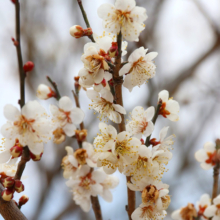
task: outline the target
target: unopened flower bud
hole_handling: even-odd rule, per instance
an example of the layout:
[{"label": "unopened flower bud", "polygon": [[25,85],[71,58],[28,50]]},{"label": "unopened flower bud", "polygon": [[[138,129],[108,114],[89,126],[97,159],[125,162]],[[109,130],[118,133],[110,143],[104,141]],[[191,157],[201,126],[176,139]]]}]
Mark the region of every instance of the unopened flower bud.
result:
[{"label": "unopened flower bud", "polygon": [[86,28],[88,29],[84,29],[84,36],[90,36],[94,33],[93,32],[91,28]]},{"label": "unopened flower bud", "polygon": [[14,145],[11,149],[10,147],[10,153],[14,159],[15,158],[16,158],[21,156],[23,151],[23,147],[19,144],[18,145]]},{"label": "unopened flower bud", "polygon": [[3,178],[2,183],[5,188],[9,188],[14,186],[15,181],[12,177],[8,177],[4,179]]},{"label": "unopened flower bud", "polygon": [[15,184],[14,187],[15,191],[19,193],[23,191],[24,191],[24,186],[20,180],[15,180]]},{"label": "unopened flower bud", "polygon": [[70,28],[70,32],[71,36],[75,37],[76,38],[80,38],[84,36],[84,30],[81,26],[77,25],[75,25]]},{"label": "unopened flower bud", "polygon": [[23,68],[25,72],[29,72],[33,70],[34,66],[34,63],[31,61],[29,61],[25,63],[23,67]]},{"label": "unopened flower bud", "polygon": [[43,154],[43,151],[40,155],[36,155],[31,152],[30,151],[30,156],[33,161],[40,161]]},{"label": "unopened flower bud", "polygon": [[77,76],[73,78],[75,79],[74,80],[77,82],[78,82],[80,78],[81,77]]},{"label": "unopened flower bud", "polygon": [[14,46],[18,46],[19,42],[18,44],[18,40],[17,42],[13,37],[11,39],[14,45]]},{"label": "unopened flower bud", "polygon": [[9,201],[13,198],[14,190],[10,189],[6,189],[2,191],[1,195],[3,200],[8,201]]},{"label": "unopened flower bud", "polygon": [[85,129],[81,130],[75,130],[75,135],[78,142],[82,142],[85,141],[85,140],[87,136],[87,130]]},{"label": "unopened flower bud", "polygon": [[52,88],[44,84],[40,84],[38,87],[37,92],[37,96],[39,99],[46,100],[52,97],[56,97],[56,92],[51,89]]},{"label": "unopened flower bud", "polygon": [[21,197],[20,196],[19,203],[20,208],[21,206],[26,204],[28,202],[29,198],[28,196],[24,195]]},{"label": "unopened flower bud", "polygon": [[117,42],[112,42],[112,45],[108,52],[109,56],[112,57],[116,57],[118,54],[118,46]]}]

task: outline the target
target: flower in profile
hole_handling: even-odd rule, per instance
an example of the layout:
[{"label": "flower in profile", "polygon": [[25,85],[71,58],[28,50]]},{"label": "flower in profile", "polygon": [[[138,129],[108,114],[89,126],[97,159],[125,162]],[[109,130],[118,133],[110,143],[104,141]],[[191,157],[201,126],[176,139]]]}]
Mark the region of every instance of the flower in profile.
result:
[{"label": "flower in profile", "polygon": [[115,128],[111,126],[107,126],[103,123],[100,127],[101,127],[101,134],[96,137],[94,142],[95,150],[97,153],[96,158],[97,156],[97,166],[99,167],[103,167],[103,169],[107,174],[111,174],[115,172],[118,168],[120,172],[123,172],[125,166],[132,163],[133,162],[137,159],[137,155],[138,149],[139,148],[141,144],[140,140],[134,137],[130,137],[129,133],[125,131],[118,134]]},{"label": "flower in profile", "polygon": [[124,108],[121,105],[113,103],[113,96],[109,90],[104,88],[100,92],[100,96],[99,94],[99,93],[93,90],[88,90],[87,93],[88,98],[93,102],[89,105],[89,106],[96,111],[101,114],[100,119],[100,121],[103,117],[107,117],[111,120],[116,123],[121,123],[121,115],[119,114],[126,114],[126,112]]},{"label": "flower in profile", "polygon": [[166,90],[164,90],[160,92],[158,96],[158,101],[161,100],[162,100],[162,105],[159,111],[159,114],[163,116],[164,118],[168,118],[171,121],[178,121],[179,119],[178,113],[179,113],[180,108],[179,103],[171,98],[169,98],[169,92]]},{"label": "flower in profile", "polygon": [[56,97],[56,92],[51,89],[52,88],[44,84],[40,84],[37,89],[37,96],[39,99],[46,100],[52,97]]},{"label": "flower in profile", "polygon": [[217,157],[216,145],[214,143],[210,142],[206,142],[203,147],[204,148],[199,150],[195,153],[195,157],[198,162],[201,162],[200,166],[205,170],[211,169],[211,168],[215,166]]},{"label": "flower in profile", "polygon": [[139,86],[139,87],[143,84],[149,79],[155,77],[156,67],[152,60],[156,57],[158,53],[154,52],[153,52],[146,54],[148,49],[144,49],[144,47],[141,47],[137,49],[129,56],[128,61],[128,63],[123,66],[120,70],[119,72],[120,76],[126,75],[125,78],[123,85],[131,92],[132,90],[135,86]]},{"label": "flower in profile", "polygon": [[9,104],[4,107],[4,114],[8,121],[3,127],[2,125],[1,132],[6,139],[15,142],[17,138],[22,146],[28,146],[31,152],[37,155],[43,153],[43,143],[45,143],[51,139],[51,124],[49,120],[48,121],[48,116],[44,108],[36,101],[31,101],[22,106],[21,112],[15,107]]},{"label": "flower in profile", "polygon": [[198,215],[196,210],[193,204],[189,202],[187,206],[177,210],[172,213],[171,218],[175,220],[191,220],[195,219]]},{"label": "flower in profile", "polygon": [[144,112],[144,108],[140,106],[137,106],[132,110],[131,119],[126,126],[126,131],[128,131],[133,136],[139,139],[141,139],[143,134],[146,138],[147,137],[152,134],[152,133],[154,129],[154,125],[151,120],[152,120],[155,113],[155,111],[154,107],[150,107],[146,110]]},{"label": "flower in profile", "polygon": [[133,41],[137,40],[140,34],[144,29],[144,27],[145,27],[143,23],[147,18],[146,9],[145,9],[141,7],[137,7],[136,4],[135,0],[116,0],[115,5],[109,4],[105,4],[101,5],[98,9],[98,13],[99,17],[103,19],[103,27],[109,32],[117,34],[121,31],[122,35],[126,40]]},{"label": "flower in profile", "polygon": [[54,129],[53,133],[54,135],[54,142],[58,144],[63,142],[65,139],[66,135],[70,137],[74,135],[75,134],[76,126],[82,122],[84,118],[84,112],[79,108],[74,108],[72,102],[70,98],[66,96],[63,96],[59,101],[59,107],[52,105],[50,106],[50,110],[53,116],[52,121]]},{"label": "flower in profile", "polygon": [[203,194],[200,199],[197,203],[196,205],[198,212],[198,216],[202,217],[203,220],[207,219],[207,218],[204,214],[205,211],[207,207],[209,207],[211,204],[211,200],[209,195],[207,194]]},{"label": "flower in profile", "polygon": [[155,141],[157,140],[154,138],[150,140],[150,143],[154,146],[155,146],[159,145],[158,149],[160,150],[169,151],[172,149],[173,149],[172,146],[174,143],[173,138],[175,138],[175,135],[174,134],[167,137],[166,137],[169,127],[163,127],[165,128],[161,129],[159,136],[159,141]]},{"label": "flower in profile", "polygon": [[205,210],[203,214],[204,214],[205,217],[209,218],[214,217],[211,219],[215,220],[219,220],[220,219],[219,215],[220,211],[220,195],[217,196],[217,197],[213,199],[213,205],[208,206]]}]

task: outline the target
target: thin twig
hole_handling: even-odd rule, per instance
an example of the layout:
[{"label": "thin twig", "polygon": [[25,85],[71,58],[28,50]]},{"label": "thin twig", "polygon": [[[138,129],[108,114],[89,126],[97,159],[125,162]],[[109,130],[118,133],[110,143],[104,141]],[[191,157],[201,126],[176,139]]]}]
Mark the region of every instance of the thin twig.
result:
[{"label": "thin twig", "polygon": [[[155,126],[155,123],[158,117],[160,109],[162,105],[162,100],[160,99],[157,106],[154,116],[152,121]],[[151,135],[147,137],[145,143],[146,146],[148,147],[150,145],[150,141]]]},{"label": "thin twig", "polygon": [[50,82],[54,89],[56,93],[56,97],[54,97],[58,100],[61,98],[57,85],[53,80],[52,82],[52,79],[48,76],[47,75],[47,80]]},{"label": "thin twig", "polygon": [[[84,20],[86,24],[87,28],[91,28],[90,24],[85,11],[81,0],[77,0],[79,6],[83,16]],[[88,38],[91,38],[89,39],[93,42],[95,42],[95,41],[92,35],[88,36]]]},{"label": "thin twig", "polygon": [[101,210],[98,198],[97,196],[95,197],[91,196],[91,201],[94,212],[96,219],[97,220],[102,220],[103,219],[102,216]]}]

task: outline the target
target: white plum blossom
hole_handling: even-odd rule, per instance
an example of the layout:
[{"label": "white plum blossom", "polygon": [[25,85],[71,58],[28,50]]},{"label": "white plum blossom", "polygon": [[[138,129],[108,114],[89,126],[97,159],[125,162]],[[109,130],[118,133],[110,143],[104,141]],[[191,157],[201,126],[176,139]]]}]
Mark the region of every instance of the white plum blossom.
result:
[{"label": "white plum blossom", "polygon": [[213,199],[213,205],[208,206],[205,210],[204,212],[204,216],[208,218],[212,217],[212,220],[220,220],[220,195],[217,196],[217,197]]},{"label": "white plum blossom", "polygon": [[136,6],[136,4],[135,0],[116,0],[115,5],[109,4],[105,4],[101,5],[98,9],[98,13],[99,17],[103,19],[103,27],[109,32],[117,34],[121,31],[122,35],[126,40],[133,41],[137,40],[140,34],[144,29],[144,27],[145,27],[143,23],[147,18],[146,9],[141,7]]},{"label": "white plum blossom", "polygon": [[128,61],[128,63],[123,66],[119,71],[119,75],[122,76],[126,74],[125,79],[123,84],[131,93],[132,89],[136,86],[140,86],[139,87],[143,84],[149,79],[155,77],[156,67],[152,60],[156,57],[158,53],[154,52],[153,52],[146,54],[148,49],[144,49],[144,47],[141,47],[137,49],[129,56]]},{"label": "white plum blossom", "polygon": [[17,138],[22,146],[28,146],[30,150],[33,154],[38,155],[43,152],[43,143],[45,143],[51,139],[51,124],[49,120],[48,121],[48,116],[44,108],[36,101],[31,101],[22,106],[21,112],[14,106],[9,104],[4,107],[4,114],[8,121],[5,125],[2,126],[1,131],[2,134],[7,140],[16,142],[15,141]]},{"label": "white plum blossom", "polygon": [[118,186],[119,182],[119,181],[118,177],[109,175],[107,175],[106,179],[100,184],[103,186],[103,190],[102,194],[100,194],[103,198],[104,200],[108,202],[112,202],[113,198],[112,194],[110,190],[111,189],[113,189]]},{"label": "white plum blossom", "polygon": [[50,105],[50,110],[53,116],[52,119],[54,131],[53,130],[54,138],[54,142],[58,144],[63,142],[65,139],[66,135],[70,137],[74,135],[75,134],[76,126],[82,122],[84,118],[84,112],[79,108],[75,108],[73,107],[73,103],[69,97],[65,96],[63,96],[59,101],[59,108],[55,105]]},{"label": "white plum blossom", "polygon": [[131,115],[131,119],[126,126],[126,131],[127,131],[133,136],[139,139],[141,139],[143,134],[146,138],[147,137],[152,134],[152,133],[154,129],[154,125],[151,121],[155,113],[155,111],[154,107],[150,107],[146,110],[144,112],[144,108],[140,106],[138,106],[134,108]]},{"label": "white plum blossom", "polygon": [[206,142],[203,147],[204,148],[199,150],[195,153],[195,157],[198,162],[201,162],[200,166],[205,170],[207,170],[213,168],[215,166],[216,162],[215,160],[217,155],[216,146],[214,143],[210,142]]},{"label": "white plum blossom", "polygon": [[89,105],[89,106],[96,111],[101,114],[100,119],[101,121],[102,117],[107,117],[111,120],[116,123],[121,123],[121,117],[120,113],[122,114],[126,114],[126,112],[124,108],[121,105],[113,103],[113,96],[109,90],[104,88],[100,92],[100,96],[99,94],[99,93],[93,90],[88,90],[87,93],[88,98],[93,102]]},{"label": "white plum blossom", "polygon": [[205,211],[207,207],[209,207],[211,204],[211,199],[209,195],[207,194],[203,194],[200,199],[196,204],[196,207],[198,211],[198,216],[199,216],[204,220],[208,219],[207,218],[204,214]]},{"label": "white plum blossom", "polygon": [[[91,171],[89,166],[87,165],[82,165],[79,169],[77,175],[77,177],[70,179],[66,182],[66,185],[71,188],[72,192],[76,195],[75,196],[74,200],[78,200],[77,204],[80,204],[84,211],[89,211],[90,207],[89,203],[90,201],[90,196],[96,196],[99,194],[101,195],[103,192],[103,187],[101,184],[105,179],[107,175],[104,172],[97,170],[90,172]],[[86,204],[84,206],[83,202],[84,203]]]},{"label": "white plum blossom", "polygon": [[160,109],[159,114],[166,118],[167,118],[171,121],[178,121],[179,119],[178,113],[179,113],[180,108],[179,103],[171,98],[169,98],[169,92],[166,90],[164,90],[160,92],[158,96],[158,102],[161,98],[162,101],[162,105]]},{"label": "white plum blossom", "polygon": [[56,93],[51,89],[52,88],[44,84],[40,84],[37,89],[37,96],[39,99],[46,100],[52,97],[55,97],[56,95]]},{"label": "white plum blossom", "polygon": [[129,183],[127,184],[130,189],[136,191],[142,191],[142,202],[140,206],[133,212],[131,216],[133,220],[146,219],[159,219],[157,220],[164,218],[166,215],[166,211],[165,211],[168,207],[170,203],[170,197],[168,194],[169,192],[168,187],[170,187],[166,184],[164,184],[160,181],[156,181],[149,179],[145,178],[141,180],[143,181],[138,181],[138,185],[133,184]]},{"label": "white plum blossom", "polygon": [[[103,126],[103,124],[101,124],[101,134],[96,137],[94,142],[95,150],[98,153],[96,154],[97,160],[97,166],[99,167],[103,167],[103,169],[107,174],[111,174],[115,172],[117,168],[118,168],[120,172],[123,172],[125,166],[132,163],[133,162],[137,159],[137,153],[139,148],[141,144],[140,140],[134,137],[130,137],[129,133],[125,131],[121,132],[118,135],[115,128],[111,126]],[[107,139],[106,141],[106,137],[107,135]]]}]

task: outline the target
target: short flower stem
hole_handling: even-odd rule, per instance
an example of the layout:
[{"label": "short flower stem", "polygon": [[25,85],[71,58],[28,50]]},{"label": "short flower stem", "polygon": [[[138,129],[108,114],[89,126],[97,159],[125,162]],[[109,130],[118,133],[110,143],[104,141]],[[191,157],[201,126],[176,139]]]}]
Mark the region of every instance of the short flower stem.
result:
[{"label": "short flower stem", "polygon": [[[116,104],[123,106],[122,89],[123,77],[119,76],[119,71],[121,67],[121,56],[122,36],[121,32],[120,32],[117,37],[118,50],[118,54],[115,60],[115,66],[113,70],[113,79],[115,90],[115,100]],[[135,209],[135,202],[136,198],[135,197],[135,191],[130,190],[127,186],[128,204],[126,207],[126,210],[128,214],[129,220],[131,220],[131,215]],[[119,125],[119,132],[125,131],[125,122],[124,115],[121,114],[122,121],[121,122]],[[130,180],[130,177],[127,177],[127,182],[131,181]]]},{"label": "short flower stem", "polygon": [[[79,6],[83,16],[84,20],[86,24],[87,28],[91,28],[89,21],[87,17],[86,13],[82,4],[82,0],[77,0]],[[95,42],[95,41],[92,35],[88,36],[88,38],[91,38],[89,39],[93,42]]]},{"label": "short flower stem", "polygon": [[[152,121],[154,125],[155,125],[157,118],[158,118],[160,109],[162,105],[162,100],[160,99],[157,106],[155,113],[155,114]],[[150,141],[151,135],[150,136],[146,138],[145,145],[148,147],[150,145]]]},{"label": "short flower stem", "polygon": [[[218,192],[218,184],[219,176],[220,162],[218,157],[216,158],[217,162],[214,168],[213,169],[213,181],[214,179],[213,184],[212,199],[212,203],[213,201],[213,200],[216,196],[217,198]],[[218,151],[220,148],[220,141],[218,138],[216,141],[216,150]]]},{"label": "short flower stem", "polygon": [[53,80],[52,82],[52,79],[48,76],[47,75],[47,80],[50,82],[56,93],[56,97],[54,97],[58,100],[61,98],[57,85]]}]

